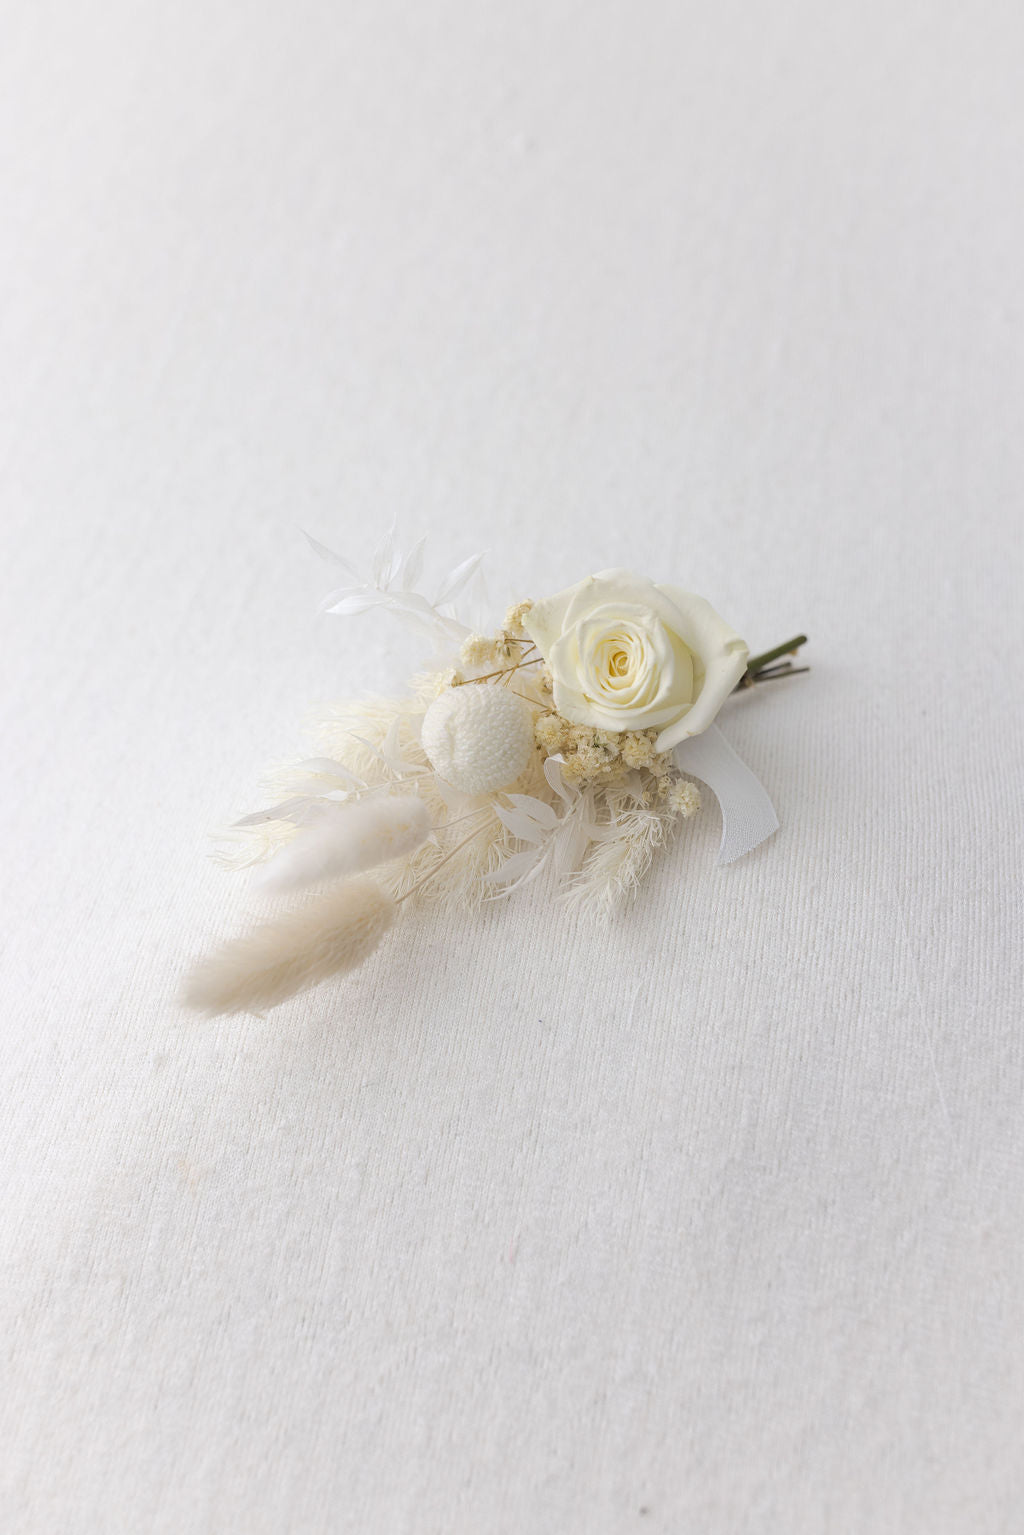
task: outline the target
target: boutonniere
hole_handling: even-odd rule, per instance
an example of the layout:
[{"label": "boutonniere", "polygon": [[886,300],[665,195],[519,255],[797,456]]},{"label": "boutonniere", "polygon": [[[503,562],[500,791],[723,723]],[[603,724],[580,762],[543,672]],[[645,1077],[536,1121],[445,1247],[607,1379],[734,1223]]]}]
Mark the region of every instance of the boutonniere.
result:
[{"label": "boutonniere", "polygon": [[405,697],[339,702],[316,722],[317,754],[274,778],[281,800],[230,827],[223,861],[256,868],[255,884],[281,908],[195,966],[184,999],[205,1013],[264,1012],[311,986],[358,968],[412,908],[435,905],[454,916],[549,876],[569,908],[605,922],[635,893],[653,861],[701,807],[699,780],[720,800],[724,828],[718,862],[727,863],[756,847],[779,827],[764,788],[714,725],[725,701],[747,688],[808,670],[793,664],[804,635],[756,655],[705,598],[618,568],[593,575],[554,595],[518,602],[492,634],[475,633],[457,617],[455,602],[477,571],[480,556],[464,561],[441,582],[431,601],[419,591],[423,541],[403,558],[387,539],[367,580],[319,543],[313,546],[345,571],[346,583],[326,598],[322,610],[348,617],[381,606],[409,622],[434,645],[435,663],[411,680]]}]

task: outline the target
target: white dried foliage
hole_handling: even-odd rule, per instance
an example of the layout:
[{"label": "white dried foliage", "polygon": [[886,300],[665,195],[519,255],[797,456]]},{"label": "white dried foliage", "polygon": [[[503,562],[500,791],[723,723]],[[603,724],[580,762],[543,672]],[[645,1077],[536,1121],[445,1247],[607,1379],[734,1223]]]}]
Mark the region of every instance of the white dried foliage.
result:
[{"label": "white dried foliage", "polygon": [[622,904],[633,898],[656,853],[672,836],[680,817],[680,812],[664,800],[649,803],[642,788],[607,789],[602,797],[607,818],[591,829],[591,846],[579,870],[569,882],[565,891],[566,905],[598,921],[607,921]]},{"label": "white dried foliage", "polygon": [[394,921],[397,907],[389,895],[374,881],[362,877],[343,884],[289,914],[260,925],[242,937],[232,940],[197,965],[187,982],[183,998],[185,1005],[209,1015],[249,1012],[261,1014],[326,979],[352,971],[371,956]]},{"label": "white dried foliage", "polygon": [[498,806],[495,813],[514,841],[512,851],[500,857],[485,879],[494,894],[509,894],[550,871],[556,879],[566,879],[578,865],[595,827],[596,792],[592,786],[581,789],[564,781],[559,761],[554,757],[544,760],[541,777],[546,793],[512,793],[505,796],[509,806]]},{"label": "white dried foliage", "polygon": [[431,599],[416,589],[422,575],[425,539],[421,539],[404,555],[395,549],[393,530],[384,539],[373,556],[369,575],[361,574],[347,557],[338,554],[307,534],[307,538],[314,550],[344,573],[345,583],[329,593],[320,605],[320,611],[341,616],[355,616],[375,608],[389,610],[432,643],[455,648],[472,632],[455,617],[452,604],[465,590],[479,569],[484,554],[475,554],[459,563],[440,580]]},{"label": "white dried foliage", "polygon": [[310,721],[317,748],[358,781],[355,787],[370,787],[386,783],[400,783],[433,773],[420,741],[420,734],[425,708],[418,700],[371,697],[326,705]]},{"label": "white dried foliage", "polygon": [[216,835],[216,844],[212,853],[213,860],[223,868],[235,871],[247,869],[266,861],[294,836],[294,824],[284,819],[271,819],[254,825],[244,826],[238,824],[221,829]]},{"label": "white dried foliage", "polygon": [[[463,795],[436,778],[418,737],[427,702],[417,700],[372,698],[326,706],[309,724],[317,755],[289,768],[275,770],[265,782],[277,799],[269,808],[250,814],[220,835],[219,860],[238,868],[283,857],[311,817],[318,818],[326,807],[370,805],[376,797],[415,795],[425,807],[435,834],[412,853],[379,870],[379,882],[397,898],[437,867],[438,871],[409,904],[435,906],[452,915],[477,905],[491,891],[484,877],[511,848],[514,840],[497,815],[498,795]],[[531,789],[540,775],[535,758],[516,788]],[[472,838],[450,860],[447,855],[472,833]]]},{"label": "white dried foliage", "polygon": [[317,816],[324,806],[355,803],[390,790],[413,793],[431,770],[417,738],[423,710],[419,704],[403,700],[373,698],[324,707],[309,719],[308,730],[317,751],[324,753],[290,765],[277,767],[263,777],[264,786],[276,800],[265,809],[249,814],[217,834],[216,860],[229,868],[245,868],[274,856],[309,818]]},{"label": "white dried foliage", "polygon": [[[470,632],[449,607],[476,574],[480,556],[464,561],[442,580],[431,601],[415,589],[422,572],[423,540],[405,555],[396,554],[390,535],[376,553],[369,579],[362,579],[345,558],[311,542],[349,578],[324,604],[325,611],[353,615],[377,606],[394,611],[447,650],[438,671],[413,680],[411,698],[370,698],[324,707],[313,723],[314,755],[267,775],[268,807],[244,816],[221,835],[220,861],[240,868],[272,860],[261,881],[265,889],[280,890],[328,880],[343,881],[325,894],[229,943],[196,967],[186,987],[186,1004],[209,1014],[265,1011],[330,977],[352,971],[373,953],[394,921],[399,900],[431,906],[454,918],[484,899],[510,894],[545,874],[561,885],[571,907],[603,919],[632,894],[679,819],[694,812],[700,800],[690,786],[636,771],[615,782],[567,778],[560,759],[533,749],[518,782],[484,793],[464,793],[438,777],[422,743],[423,719],[431,705],[455,681],[488,683],[490,669],[506,671],[494,689],[507,685],[544,712],[551,708],[535,661],[516,667],[519,652],[506,636],[463,644]],[[368,880],[362,871],[377,866],[377,878]]]},{"label": "white dried foliage", "polygon": [[[658,794],[648,775],[636,772],[618,783],[567,781],[558,758],[534,751],[519,781],[500,791],[472,794],[458,791],[438,777],[422,745],[421,734],[425,712],[454,680],[515,662],[516,653],[496,640],[485,643],[475,665],[472,644],[458,654],[472,631],[455,617],[451,605],[477,573],[480,556],[463,561],[438,584],[430,600],[416,589],[422,576],[423,540],[402,556],[389,536],[375,554],[369,576],[364,578],[347,559],[309,540],[348,580],[325,600],[325,611],[352,615],[378,606],[397,613],[441,647],[436,670],[414,678],[406,699],[372,697],[324,706],[310,723],[314,755],[267,776],[269,807],[243,818],[221,835],[220,861],[239,868],[273,859],[266,883],[271,887],[347,874],[384,852],[387,840],[372,806],[415,802],[429,819],[433,834],[406,845],[397,839],[392,861],[379,867],[377,879],[388,895],[456,915],[487,899],[509,894],[544,875],[561,884],[571,907],[602,919],[631,895],[680,817],[693,812],[678,796]],[[551,708],[535,663],[501,679],[541,710]],[[360,820],[366,827],[365,852],[357,852],[344,830],[347,817],[352,831]]]},{"label": "white dried foliage", "polygon": [[270,858],[285,871],[293,849],[343,808],[371,807],[375,799],[413,796],[425,806],[434,834],[414,849],[378,870],[379,883],[397,900],[430,875],[409,904],[434,907],[453,917],[488,899],[509,895],[545,875],[561,885],[569,907],[602,921],[634,895],[654,856],[699,801],[694,791],[692,806],[677,791],[658,796],[646,774],[634,771],[622,784],[579,784],[565,779],[559,758],[535,756],[521,780],[508,792],[471,796],[453,790],[434,774],[418,737],[429,688],[422,688],[423,700],[372,699],[330,706],[319,715],[314,733],[318,751],[325,753],[273,774],[273,789],[284,797],[268,809],[246,817],[225,834],[231,845],[219,855],[239,868]]},{"label": "white dried foliage", "polygon": [[387,862],[410,856],[426,839],[431,829],[430,814],[423,800],[414,794],[384,795],[346,802],[323,801],[308,808],[292,840],[282,848],[257,881],[267,891],[285,891],[327,880],[348,877]]}]

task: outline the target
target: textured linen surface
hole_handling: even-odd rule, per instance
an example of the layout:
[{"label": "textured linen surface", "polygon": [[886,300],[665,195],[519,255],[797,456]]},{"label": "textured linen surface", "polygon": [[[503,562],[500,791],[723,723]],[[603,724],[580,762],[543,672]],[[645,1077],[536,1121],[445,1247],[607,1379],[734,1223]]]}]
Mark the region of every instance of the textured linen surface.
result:
[{"label": "textured linen surface", "polygon": [[[1024,1497],[1021,918],[1022,153],[1022,13],[1015,3],[540,3],[56,3],[5,7],[0,83],[4,762],[1,1527],[34,1535],[157,1532],[612,1535],[622,1532],[998,1532],[1019,1530]],[[776,802],[782,830],[748,859],[717,869],[719,817],[712,800],[659,863],[636,908],[603,933],[565,917],[541,889],[455,927],[428,921],[398,932],[366,970],[261,1019],[196,1022],[173,1002],[186,963],[258,903],[207,858],[209,829],[259,804],[259,770],[299,752],[306,703],[393,684],[421,660],[416,644],[381,618],[311,621],[330,574],[302,543],[300,526],[363,560],[393,516],[403,540],[428,531],[435,571],[486,545],[494,609],[618,565],[701,592],[757,649],[807,629],[813,674],[729,703],[720,724]]]}]

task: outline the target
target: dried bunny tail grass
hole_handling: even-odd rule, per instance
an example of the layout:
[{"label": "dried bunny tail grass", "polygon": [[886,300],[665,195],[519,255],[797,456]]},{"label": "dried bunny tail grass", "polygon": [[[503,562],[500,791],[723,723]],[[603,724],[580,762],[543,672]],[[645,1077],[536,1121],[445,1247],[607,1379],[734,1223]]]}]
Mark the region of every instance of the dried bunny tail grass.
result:
[{"label": "dried bunny tail grass", "polygon": [[316,807],[291,841],[280,850],[269,867],[260,872],[257,883],[268,891],[284,891],[326,880],[354,875],[377,865],[413,855],[431,833],[431,817],[426,805],[418,796],[405,794],[345,802],[326,802]]},{"label": "dried bunny tail grass", "polygon": [[[276,799],[295,795],[312,801],[343,790],[357,797],[403,783],[419,785],[421,775],[429,774],[429,764],[419,742],[419,725],[425,708],[408,699],[376,698],[320,706],[308,714],[305,734],[323,755],[311,761],[277,765],[262,775],[262,787]],[[216,860],[226,868],[243,869],[266,861],[295,836],[296,822],[294,818],[266,819],[256,816],[216,832]],[[336,798],[326,803],[342,803]]]},{"label": "dried bunny tail grass", "polygon": [[356,970],[377,948],[396,917],[396,904],[373,880],[358,877],[296,911],[262,925],[240,938],[228,942],[194,969],[182,997],[185,1005],[209,1015],[243,1012],[262,1013],[330,977]]},{"label": "dried bunny tail grass", "polygon": [[[218,860],[228,867],[244,868],[274,859],[282,871],[304,838],[301,824],[313,824],[324,807],[356,807],[392,790],[401,795],[410,791],[425,804],[435,831],[444,835],[448,823],[480,808],[482,831],[413,898],[414,905],[434,905],[451,917],[476,906],[494,890],[485,877],[511,850],[512,840],[495,811],[496,796],[463,796],[439,783],[420,742],[420,728],[426,704],[407,699],[373,698],[320,707],[308,723],[314,745],[325,756],[277,770],[264,783],[277,797],[297,796],[308,804],[300,815],[268,820],[258,815],[220,833]],[[380,872],[381,884],[399,899],[440,860],[438,850],[431,844],[422,844]],[[535,754],[520,780],[510,788],[553,798],[542,771],[540,753]],[[345,781],[329,772],[332,761],[359,782],[346,790]],[[351,794],[351,799],[326,798],[328,784]]]},{"label": "dried bunny tail grass", "polygon": [[672,836],[680,813],[668,804],[644,805],[634,801],[625,806],[614,806],[613,818],[593,844],[581,868],[565,888],[564,901],[569,908],[600,921],[607,921],[622,903],[633,898],[656,853]]}]

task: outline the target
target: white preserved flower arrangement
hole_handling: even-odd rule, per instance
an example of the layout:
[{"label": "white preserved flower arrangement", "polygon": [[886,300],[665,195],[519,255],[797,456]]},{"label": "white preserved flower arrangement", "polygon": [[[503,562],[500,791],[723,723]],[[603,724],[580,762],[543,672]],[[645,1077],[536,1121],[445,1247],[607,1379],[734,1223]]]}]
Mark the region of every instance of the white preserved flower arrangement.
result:
[{"label": "white preserved flower arrangement", "polygon": [[452,606],[477,574],[481,555],[460,562],[438,585],[432,600],[422,594],[423,539],[402,556],[388,536],[375,555],[368,581],[346,559],[310,540],[347,578],[323,603],[321,610],[349,617],[378,606],[397,614],[435,646],[437,664],[411,682],[407,697],[340,703],[316,720],[316,754],[273,776],[279,802],[243,818],[225,834],[221,860],[234,867],[261,865],[255,879],[266,893],[313,888],[305,904],[261,924],[194,967],[184,1001],[206,1013],[263,1012],[308,987],[358,967],[375,951],[403,908],[433,903],[452,916],[546,876],[560,885],[568,907],[605,921],[634,893],[656,854],[701,806],[693,776],[711,783],[723,805],[740,791],[761,814],[760,829],[738,846],[745,852],[778,825],[764,792],[712,727],[724,700],[746,686],[803,671],[788,658],[806,641],[802,635],[755,658],[706,600],[618,569],[597,574],[550,598],[514,605],[495,634],[482,636],[460,620]]}]

